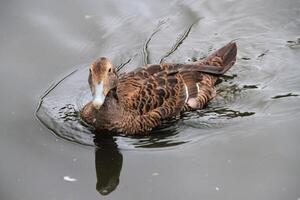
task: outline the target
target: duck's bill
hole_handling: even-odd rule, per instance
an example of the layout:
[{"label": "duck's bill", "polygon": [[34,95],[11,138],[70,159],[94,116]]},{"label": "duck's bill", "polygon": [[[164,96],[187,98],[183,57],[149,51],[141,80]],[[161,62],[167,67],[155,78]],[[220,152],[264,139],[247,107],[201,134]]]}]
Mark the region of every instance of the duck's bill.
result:
[{"label": "duck's bill", "polygon": [[100,83],[96,85],[95,88],[95,93],[93,102],[93,106],[97,109],[99,109],[102,105],[104,103],[105,97],[104,92],[104,88],[103,83]]}]

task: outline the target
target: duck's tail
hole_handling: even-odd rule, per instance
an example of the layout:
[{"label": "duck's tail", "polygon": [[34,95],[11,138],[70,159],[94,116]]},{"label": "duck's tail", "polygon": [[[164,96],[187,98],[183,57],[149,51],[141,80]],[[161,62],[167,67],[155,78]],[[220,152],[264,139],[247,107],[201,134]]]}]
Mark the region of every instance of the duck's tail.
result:
[{"label": "duck's tail", "polygon": [[193,63],[183,65],[179,71],[183,72],[184,71],[195,71],[207,73],[211,75],[217,76],[223,74],[231,68],[235,62],[236,60],[237,51],[237,47],[235,42],[231,42],[217,50],[213,53],[203,60],[197,61]]},{"label": "duck's tail", "polygon": [[[237,47],[235,42],[231,42],[223,47],[217,50],[213,53],[203,60],[199,61],[189,64],[184,65],[180,70],[180,74],[182,75],[184,82],[187,88],[187,94],[188,98],[184,107],[181,111],[187,111],[193,109],[200,109],[210,100],[215,96],[216,92],[214,86],[219,76],[223,74],[230,69],[235,62],[236,61]],[[201,72],[201,74],[198,73]]]},{"label": "duck's tail", "polygon": [[229,42],[228,44],[217,50],[213,53],[203,60],[206,65],[214,66],[218,67],[216,71],[216,75],[221,75],[228,71],[234,64],[236,61],[237,50],[237,46],[235,42]]}]

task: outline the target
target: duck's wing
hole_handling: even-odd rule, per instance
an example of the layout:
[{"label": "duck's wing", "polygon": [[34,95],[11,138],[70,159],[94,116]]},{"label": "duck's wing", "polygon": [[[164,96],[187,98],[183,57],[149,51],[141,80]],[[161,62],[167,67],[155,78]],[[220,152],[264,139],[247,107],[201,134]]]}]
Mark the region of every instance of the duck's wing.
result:
[{"label": "duck's wing", "polygon": [[180,74],[176,73],[169,74],[167,70],[162,70],[158,73],[151,73],[152,67],[148,68],[140,68],[120,78],[117,88],[117,95],[120,103],[124,109],[128,111],[135,112],[141,115],[151,112],[155,110],[161,112],[160,115],[164,118],[168,117],[172,115],[176,115],[184,104],[186,97],[185,93],[185,89],[183,79]]},{"label": "duck's wing", "polygon": [[180,74],[168,74],[167,71],[161,71],[160,73],[150,74],[147,68],[140,68],[140,69],[126,75],[121,78],[120,79],[116,90],[120,106],[127,111],[128,115],[123,117],[127,120],[123,125],[122,131],[128,134],[146,133],[160,124],[165,119],[178,115],[184,106],[187,97],[186,94],[186,89],[182,78]]},{"label": "duck's wing", "polygon": [[206,58],[202,60],[193,63],[187,64],[171,64],[173,63],[158,65],[151,65],[147,68],[147,72],[152,75],[155,75],[161,73],[161,71],[166,71],[168,75],[173,74],[180,74],[180,76],[184,82],[184,86],[186,89],[186,102],[182,111],[185,111],[193,109],[200,109],[210,100],[215,96],[215,90],[214,85],[218,77],[223,74],[227,71],[233,66],[236,61],[237,47],[235,42],[231,42],[217,50]]},{"label": "duck's wing", "polygon": [[121,106],[128,112],[133,113],[134,117],[131,118],[131,122],[126,127],[128,133],[134,133],[147,131],[160,124],[162,120],[176,115],[190,107],[195,108],[199,108],[209,101],[213,94],[216,76],[223,74],[234,64],[236,55],[236,46],[234,42],[229,44],[215,52],[204,60],[190,64],[171,64],[149,65],[122,76],[119,80],[116,92]]}]

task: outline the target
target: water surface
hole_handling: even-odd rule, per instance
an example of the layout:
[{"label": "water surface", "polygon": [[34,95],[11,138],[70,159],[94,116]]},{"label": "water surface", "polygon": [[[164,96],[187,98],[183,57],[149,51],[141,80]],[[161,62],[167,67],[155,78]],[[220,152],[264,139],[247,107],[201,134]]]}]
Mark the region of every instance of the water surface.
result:
[{"label": "water surface", "polygon": [[[197,1],[193,0],[179,1],[45,1],[13,1],[2,1],[0,8],[0,77],[1,103],[0,124],[1,130],[0,149],[0,199],[180,199],[300,199],[299,185],[300,161],[299,157],[300,81],[299,59],[300,55],[300,4],[298,0],[236,1]],[[222,79],[218,86],[219,96],[204,110],[188,114],[165,129],[165,134],[146,138],[106,137],[92,137],[90,133],[78,128],[73,135],[67,130],[75,130],[76,112],[83,101],[78,95],[88,97],[86,77],[88,64],[99,56],[108,56],[116,66],[127,63],[122,70],[129,71],[145,63],[170,62],[188,62],[205,56],[233,39],[238,42],[238,57],[236,65]],[[74,71],[45,98],[43,111],[50,111],[47,119],[53,119],[52,128],[59,128],[62,138],[55,135],[35,119],[34,113],[41,96],[52,83],[56,83]]]}]

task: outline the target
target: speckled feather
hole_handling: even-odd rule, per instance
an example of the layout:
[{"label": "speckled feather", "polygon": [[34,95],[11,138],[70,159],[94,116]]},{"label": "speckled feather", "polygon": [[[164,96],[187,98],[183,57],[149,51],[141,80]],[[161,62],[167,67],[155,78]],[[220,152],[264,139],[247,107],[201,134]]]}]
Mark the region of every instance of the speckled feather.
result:
[{"label": "speckled feather", "polygon": [[160,64],[148,65],[137,69],[120,77],[116,86],[106,98],[102,109],[95,111],[86,111],[83,109],[82,113],[83,119],[89,118],[88,122],[98,129],[107,129],[128,134],[146,134],[154,128],[160,125],[162,121],[179,115],[184,112],[203,108],[216,94],[214,85],[219,75],[223,74],[235,63],[237,50],[235,42],[231,42],[222,48],[218,50],[203,60],[188,64]]}]

